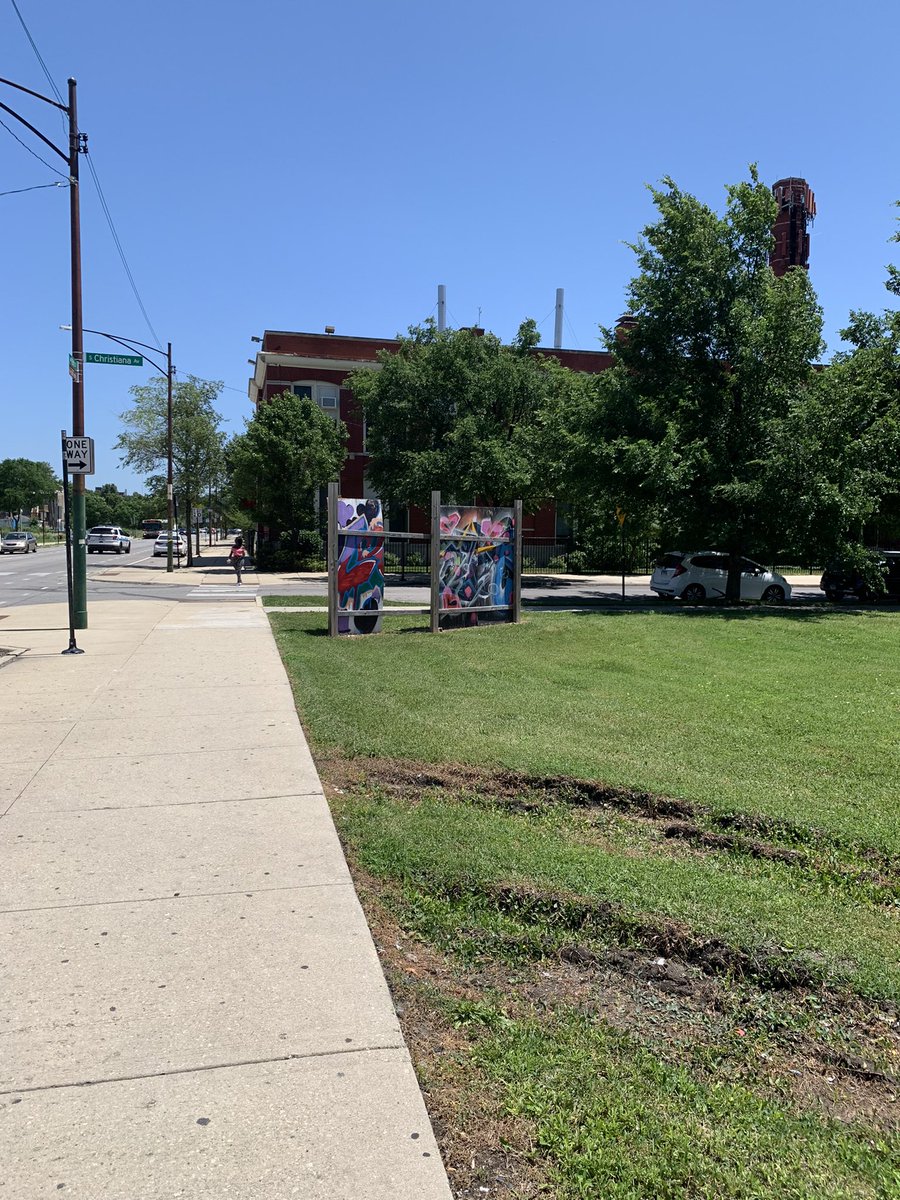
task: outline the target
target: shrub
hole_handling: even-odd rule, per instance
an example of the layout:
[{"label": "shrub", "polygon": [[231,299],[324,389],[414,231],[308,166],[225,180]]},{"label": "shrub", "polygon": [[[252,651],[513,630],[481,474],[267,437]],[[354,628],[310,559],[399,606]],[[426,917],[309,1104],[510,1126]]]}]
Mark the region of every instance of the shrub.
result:
[{"label": "shrub", "polygon": [[315,530],[301,530],[292,540],[283,539],[279,541],[261,542],[257,543],[255,560],[257,571],[280,571],[324,569],[323,557],[324,553],[322,536]]}]

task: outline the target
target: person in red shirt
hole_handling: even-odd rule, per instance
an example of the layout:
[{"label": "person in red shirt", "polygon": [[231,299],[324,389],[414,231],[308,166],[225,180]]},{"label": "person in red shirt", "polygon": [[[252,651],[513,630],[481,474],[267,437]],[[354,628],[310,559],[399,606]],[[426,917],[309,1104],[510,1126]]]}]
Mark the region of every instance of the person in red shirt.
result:
[{"label": "person in red shirt", "polygon": [[246,557],[246,551],[243,545],[243,539],[237,536],[229,553],[228,560],[234,569],[236,574],[236,581],[237,585],[242,585],[242,572]]}]

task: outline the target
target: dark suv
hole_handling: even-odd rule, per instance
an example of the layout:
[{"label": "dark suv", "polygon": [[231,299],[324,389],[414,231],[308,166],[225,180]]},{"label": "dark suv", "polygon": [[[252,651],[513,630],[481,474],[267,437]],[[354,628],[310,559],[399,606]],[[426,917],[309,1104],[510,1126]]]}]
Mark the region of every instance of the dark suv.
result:
[{"label": "dark suv", "polygon": [[[839,562],[834,562],[826,566],[820,585],[829,601],[838,601],[848,595],[862,602],[872,599],[870,588],[858,572]],[[887,597],[900,599],[900,551],[878,551],[882,566]]]}]

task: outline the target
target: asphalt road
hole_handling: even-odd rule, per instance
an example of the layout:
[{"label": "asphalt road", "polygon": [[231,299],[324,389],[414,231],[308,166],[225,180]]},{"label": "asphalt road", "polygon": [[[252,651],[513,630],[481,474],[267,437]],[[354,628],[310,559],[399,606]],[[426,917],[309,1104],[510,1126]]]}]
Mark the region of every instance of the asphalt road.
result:
[{"label": "asphalt road", "polygon": [[[65,601],[67,597],[66,563],[64,544],[40,546],[35,554],[3,554],[0,558],[0,609],[33,604]],[[87,555],[88,602],[99,599],[148,598],[147,589],[143,586],[101,582],[97,579],[108,566],[142,561],[152,555],[153,540],[134,539],[130,556],[96,553]],[[162,599],[178,599],[184,595],[184,587],[154,587],[153,596]]]}]

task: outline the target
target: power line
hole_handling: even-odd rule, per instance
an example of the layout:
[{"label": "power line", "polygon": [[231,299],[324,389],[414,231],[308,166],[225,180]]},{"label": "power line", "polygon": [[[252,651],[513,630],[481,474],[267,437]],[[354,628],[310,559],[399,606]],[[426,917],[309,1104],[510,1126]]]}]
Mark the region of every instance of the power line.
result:
[{"label": "power line", "polygon": [[15,140],[34,157],[44,165],[67,182],[69,178],[66,174],[58,170],[51,164],[44,159],[29,146],[0,118],[0,123]]},{"label": "power line", "polygon": [[[162,351],[161,342],[150,320],[138,290],[126,258],[98,177],[91,158],[85,150],[85,155],[100,201],[106,219],[122,264],[140,310],[158,348]],[[64,109],[67,108],[27,26],[15,0],[10,0],[13,8],[55,96]],[[55,172],[63,178],[68,178],[60,172]]]},{"label": "power line", "polygon": [[98,194],[99,199],[122,264],[134,295],[149,330],[158,348],[162,352],[161,342],[151,322],[138,290],[118,235],[94,165],[90,154],[86,154],[85,157]]},{"label": "power line", "polygon": [[52,183],[16,189],[0,192],[0,196],[5,196],[27,192],[34,190],[39,190],[43,188],[54,188],[67,187],[70,185],[66,182],[55,182]]},{"label": "power line", "polygon": [[30,43],[37,59],[59,103],[65,107],[65,103],[47,67],[27,26],[15,0],[11,0],[11,4]]},{"label": "power line", "polygon": [[[26,24],[15,0],[11,0],[12,6],[49,84],[61,107],[65,110],[66,106],[62,96],[51,75]],[[68,131],[64,114],[60,112],[60,117],[66,137],[68,137]]]}]

